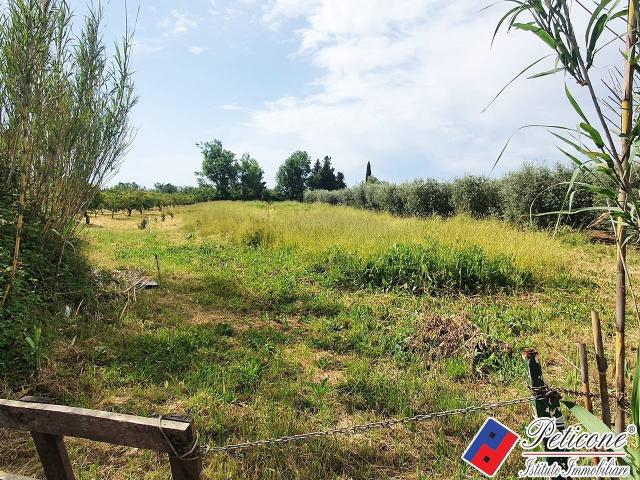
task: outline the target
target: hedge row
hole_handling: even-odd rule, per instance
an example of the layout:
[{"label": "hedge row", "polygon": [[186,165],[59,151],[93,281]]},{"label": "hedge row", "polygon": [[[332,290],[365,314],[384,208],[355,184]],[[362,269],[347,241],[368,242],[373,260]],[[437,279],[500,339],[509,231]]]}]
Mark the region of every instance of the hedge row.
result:
[{"label": "hedge row", "polygon": [[[479,217],[494,216],[514,223],[527,224],[531,223],[542,228],[552,227],[557,222],[557,215],[537,215],[560,210],[567,207],[567,184],[571,179],[574,170],[559,164],[552,168],[534,164],[525,164],[520,168],[499,179],[477,176],[465,176],[457,178],[451,182],[441,182],[433,179],[419,180],[399,184],[385,183],[363,183],[351,188],[337,191],[313,190],[305,192],[304,202],[319,202],[387,212],[398,215],[421,216],[441,215],[448,216],[457,213],[464,213]],[[572,206],[574,210],[594,204],[597,200],[591,193],[579,191],[573,195]],[[563,223],[578,227],[586,226],[594,217],[589,212],[563,217]]]}]

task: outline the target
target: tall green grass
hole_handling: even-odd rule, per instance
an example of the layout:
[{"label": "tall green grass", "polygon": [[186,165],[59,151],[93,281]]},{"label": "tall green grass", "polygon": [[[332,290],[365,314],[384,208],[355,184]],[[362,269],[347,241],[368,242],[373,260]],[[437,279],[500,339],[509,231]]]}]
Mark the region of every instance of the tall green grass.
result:
[{"label": "tall green grass", "polygon": [[324,270],[335,283],[353,288],[372,288],[388,291],[398,289],[417,294],[467,294],[490,293],[501,291],[511,292],[533,284],[533,275],[528,271],[517,267],[511,258],[504,256],[487,256],[479,246],[450,248],[434,240],[425,245],[395,245],[386,252],[367,258],[354,254],[339,252],[330,255],[325,265],[318,265],[319,269]]},{"label": "tall green grass", "polygon": [[518,268],[529,271],[539,278],[550,278],[570,270],[575,262],[584,252],[560,241],[548,233],[519,228],[494,219],[479,220],[463,215],[444,219],[439,217],[419,218],[402,218],[383,213],[359,210],[349,207],[287,202],[272,204],[257,202],[214,202],[181,209],[180,215],[187,231],[195,238],[215,237],[243,244],[278,247],[287,246],[310,257],[332,250],[350,252],[365,257],[382,254],[397,244],[417,244],[428,245],[435,241],[446,247],[462,249],[478,246],[488,256],[508,256]]}]

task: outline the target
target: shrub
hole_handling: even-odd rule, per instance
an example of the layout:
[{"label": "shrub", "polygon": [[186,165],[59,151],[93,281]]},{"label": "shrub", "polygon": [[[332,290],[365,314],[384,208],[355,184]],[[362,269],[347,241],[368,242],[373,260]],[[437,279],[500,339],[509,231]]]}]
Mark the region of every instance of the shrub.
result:
[{"label": "shrub", "polygon": [[451,200],[451,189],[448,184],[439,182],[433,179],[418,180],[408,183],[402,184],[402,193],[404,197],[405,214],[416,216],[428,216],[435,215],[448,216],[453,212],[453,208]]},{"label": "shrub", "polygon": [[[23,384],[27,374],[34,372],[37,363],[41,360],[49,333],[55,328],[57,319],[66,305],[90,304],[95,298],[90,268],[72,247],[61,249],[58,238],[43,233],[42,227],[37,223],[28,222],[24,228],[22,238],[22,251],[11,294],[0,313],[0,378],[9,383]],[[0,193],[0,265],[10,265],[13,251],[13,235],[16,219],[11,196]],[[0,284],[4,285],[10,273],[7,269],[0,269]],[[29,336],[34,346],[27,342]]]},{"label": "shrub", "polygon": [[456,248],[433,241],[426,245],[396,245],[381,255],[366,258],[353,254],[340,251],[330,254],[323,264],[316,265],[316,271],[326,274],[330,282],[353,289],[372,288],[384,291],[397,290],[405,290],[418,295],[425,294],[443,294],[458,293],[467,294],[490,293],[501,291],[509,292],[532,285],[533,278],[530,272],[518,268],[510,257],[500,256],[488,257],[480,247]]},{"label": "shrub", "polygon": [[[539,215],[568,208],[567,194],[568,184],[573,174],[573,169],[558,164],[552,169],[546,166],[525,163],[522,167],[507,174],[502,181],[501,192],[504,219],[514,223],[530,223],[538,227],[547,228],[555,226],[558,219],[558,215]],[[581,189],[573,195],[572,210],[592,205],[594,201],[593,195]],[[582,213],[574,215],[563,216],[562,222],[573,226],[582,226],[594,219],[591,213]]]},{"label": "shrub", "polygon": [[470,214],[476,217],[484,217],[494,215],[499,215],[501,209],[499,181],[480,176],[467,175],[467,176],[456,178],[452,184],[452,203],[456,213],[465,213]]}]

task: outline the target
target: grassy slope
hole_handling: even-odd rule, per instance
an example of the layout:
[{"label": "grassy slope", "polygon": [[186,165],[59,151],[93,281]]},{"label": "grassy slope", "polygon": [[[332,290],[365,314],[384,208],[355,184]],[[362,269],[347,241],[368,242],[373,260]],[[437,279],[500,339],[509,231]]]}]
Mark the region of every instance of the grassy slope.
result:
[{"label": "grassy slope", "polygon": [[[609,335],[611,305],[605,300],[612,287],[611,248],[584,244],[579,236],[569,234],[557,240],[544,233],[522,232],[496,221],[478,221],[467,218],[416,220],[322,205],[241,203],[219,202],[182,208],[164,222],[152,218],[150,232],[137,229],[138,217],[99,217],[87,232],[86,256],[99,269],[138,267],[155,272],[154,253],[161,258],[163,289],[141,293],[119,322],[120,307],[104,306],[101,319],[82,313],[57,335],[44,368],[32,389],[50,393],[65,403],[146,415],[173,413],[192,415],[206,442],[219,443],[290,434],[402,415],[461,407],[465,405],[526,395],[518,350],[534,346],[544,353],[547,376],[556,384],[574,386],[575,376],[564,357],[573,360],[576,340],[590,342],[589,309],[603,310]],[[485,415],[474,415],[424,423],[412,430],[399,428],[350,437],[206,458],[207,473],[214,478],[461,478],[469,474],[457,459]],[[488,255],[510,255],[518,266],[533,273],[537,287],[531,291],[505,295],[417,297],[403,292],[349,291],[334,287],[311,268],[318,255],[339,248],[365,256],[381,254],[395,243],[427,242],[433,238],[449,246],[480,245]],[[167,465],[157,455],[72,441],[72,458],[86,478],[167,478]],[[0,469],[33,473],[38,471],[29,442],[12,434],[8,443],[0,436]],[[527,405],[494,412],[513,428],[520,428],[530,415]],[[472,352],[458,337],[464,333],[483,337],[488,345],[486,352]],[[513,473],[519,464],[514,457],[507,468]]]}]

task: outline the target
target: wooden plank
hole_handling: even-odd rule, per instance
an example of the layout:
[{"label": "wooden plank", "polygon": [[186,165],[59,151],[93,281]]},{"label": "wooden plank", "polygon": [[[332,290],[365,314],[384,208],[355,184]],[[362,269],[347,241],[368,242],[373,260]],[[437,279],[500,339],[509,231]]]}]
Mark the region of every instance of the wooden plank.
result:
[{"label": "wooden plank", "polygon": [[151,418],[57,405],[7,400],[0,399],[0,427],[48,434],[81,438],[118,445],[171,453],[171,449],[160,429],[160,424],[167,436],[175,442],[189,442],[192,438],[191,424],[183,421]]},{"label": "wooden plank", "polygon": [[194,445],[197,439],[196,434],[190,419],[183,417],[178,417],[172,416],[167,419],[189,422],[191,426],[188,437],[177,439],[169,437],[176,450],[177,455],[184,455],[184,458],[176,457],[173,453],[169,454],[170,465],[173,480],[200,480],[202,477],[202,456],[200,450],[196,447],[194,450]]},{"label": "wooden plank", "polygon": [[62,436],[32,432],[31,434],[33,439],[47,480],[75,480],[75,478]]},{"label": "wooden plank", "polygon": [[38,480],[32,477],[28,477],[17,475],[11,474],[4,472],[0,471],[0,480]]}]

